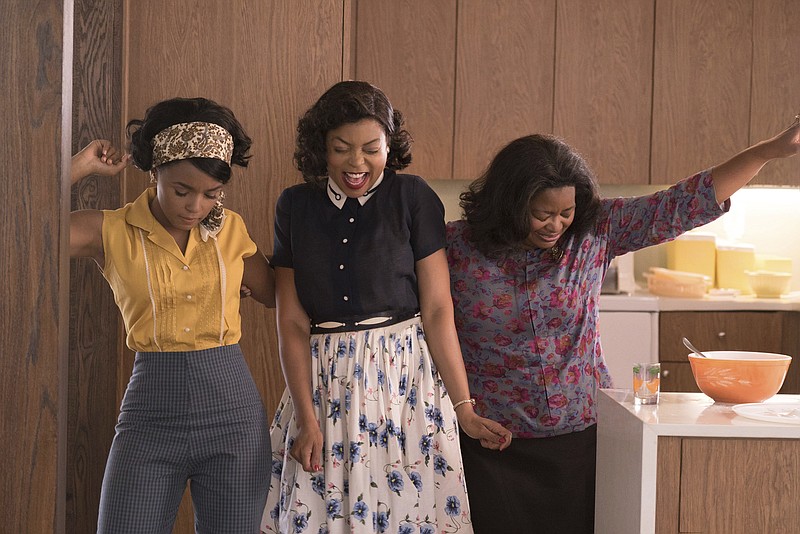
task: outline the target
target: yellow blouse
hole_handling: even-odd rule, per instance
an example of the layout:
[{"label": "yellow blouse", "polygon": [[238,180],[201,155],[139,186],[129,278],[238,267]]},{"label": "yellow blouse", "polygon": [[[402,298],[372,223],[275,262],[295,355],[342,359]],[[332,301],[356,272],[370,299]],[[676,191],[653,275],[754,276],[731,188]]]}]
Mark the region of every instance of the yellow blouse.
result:
[{"label": "yellow blouse", "polygon": [[149,205],[155,194],[155,188],[148,188],[135,201],[117,210],[105,210],[102,228],[104,252],[104,276],[112,288],[126,327],[128,348],[144,352],[163,352],[199,350],[237,343],[241,337],[240,298],[239,292],[244,268],[243,259],[256,253],[257,247],[250,237],[242,218],[234,212],[226,210],[223,224],[218,231],[211,233],[198,226],[191,230],[185,254],[181,252],[174,239],[152,215]]}]

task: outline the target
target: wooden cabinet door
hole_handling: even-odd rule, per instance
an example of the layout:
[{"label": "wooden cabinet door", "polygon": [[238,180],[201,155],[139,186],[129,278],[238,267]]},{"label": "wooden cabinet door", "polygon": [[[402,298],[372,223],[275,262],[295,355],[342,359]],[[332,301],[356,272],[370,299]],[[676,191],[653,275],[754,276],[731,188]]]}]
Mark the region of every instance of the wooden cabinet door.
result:
[{"label": "wooden cabinet door", "polygon": [[480,175],[498,150],[517,137],[534,133],[548,133],[552,131],[555,6],[555,0],[489,0],[473,1],[461,0],[458,5],[458,18],[456,52],[457,62],[453,164],[453,178],[472,180]]},{"label": "wooden cabinet door", "polygon": [[428,179],[444,179],[452,177],[454,107],[456,23],[456,0],[408,0],[385,2],[362,0],[355,4],[355,51],[353,63],[353,78],[370,82],[381,88],[395,107],[405,115],[407,128],[414,139],[412,164],[406,170]]},{"label": "wooden cabinet door", "polygon": [[672,0],[667,2],[656,2],[651,169],[651,183],[672,183],[700,170],[722,162],[749,145],[751,67],[752,63],[752,0]]},{"label": "wooden cabinet door", "polygon": [[783,312],[660,312],[659,317],[659,361],[680,362],[688,362],[688,351],[682,343],[682,337],[687,337],[700,351],[729,350],[743,350],[780,353],[782,349],[782,338]]},{"label": "wooden cabinet door", "polygon": [[700,391],[695,380],[689,362],[661,362],[661,375],[660,390],[663,392],[692,392],[699,393]]},{"label": "wooden cabinet door", "polygon": [[649,184],[650,132],[652,101],[652,63],[655,1],[651,0],[594,0],[589,10],[584,0],[561,0],[557,9],[554,114],[553,133],[562,137],[585,156],[601,184]]},{"label": "wooden cabinet door", "polygon": [[[798,99],[800,83],[800,22],[800,3],[796,0],[760,0],[753,3],[753,54],[750,141],[750,145],[776,134],[788,126],[794,115],[800,112],[800,103]],[[770,162],[759,174],[753,183],[797,185],[796,177],[800,174],[800,157]]]}]

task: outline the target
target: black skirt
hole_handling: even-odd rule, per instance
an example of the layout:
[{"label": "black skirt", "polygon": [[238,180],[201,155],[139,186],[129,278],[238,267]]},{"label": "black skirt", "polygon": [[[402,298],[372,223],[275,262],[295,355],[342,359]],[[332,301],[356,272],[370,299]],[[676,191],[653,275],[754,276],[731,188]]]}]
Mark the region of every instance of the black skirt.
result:
[{"label": "black skirt", "polygon": [[582,431],[549,438],[514,439],[505,451],[495,451],[483,448],[479,442],[461,433],[461,447],[473,525],[476,534],[489,534],[502,532],[508,534],[532,534],[537,533],[560,534],[591,534],[594,530],[594,512],[596,457],[596,424]]}]

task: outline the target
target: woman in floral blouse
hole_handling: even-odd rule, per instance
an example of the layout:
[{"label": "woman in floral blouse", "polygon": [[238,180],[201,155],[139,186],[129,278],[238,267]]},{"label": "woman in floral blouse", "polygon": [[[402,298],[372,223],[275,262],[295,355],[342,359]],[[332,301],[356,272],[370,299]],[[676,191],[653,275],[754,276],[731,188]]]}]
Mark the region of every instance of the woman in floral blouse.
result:
[{"label": "woman in floral blouse", "polygon": [[592,172],[576,152],[555,136],[533,135],[514,140],[498,153],[484,174],[460,197],[465,219],[447,224],[448,256],[457,328],[477,413],[504,424],[516,438],[505,452],[483,449],[475,440],[461,434],[462,450],[475,532],[555,532],[574,533],[593,532],[596,438],[596,401],[598,389],[612,385],[602,354],[597,324],[601,283],[612,258],[672,239],[693,228],[710,222],[729,210],[731,195],[750,181],[769,160],[792,156],[800,150],[800,119],[781,134],[750,147],[720,165],[694,175],[661,192],[638,198],[600,199]]}]

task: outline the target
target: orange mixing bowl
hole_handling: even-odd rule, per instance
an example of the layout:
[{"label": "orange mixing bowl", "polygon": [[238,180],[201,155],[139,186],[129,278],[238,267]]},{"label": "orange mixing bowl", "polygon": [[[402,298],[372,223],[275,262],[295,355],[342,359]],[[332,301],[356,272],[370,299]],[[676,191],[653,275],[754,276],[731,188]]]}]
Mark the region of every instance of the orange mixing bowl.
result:
[{"label": "orange mixing bowl", "polygon": [[732,403],[751,403],[764,401],[778,393],[785,379],[792,358],[787,355],[773,353],[738,351],[704,351],[708,358],[697,357],[693,352],[688,356],[692,371],[699,389],[717,402]]}]

